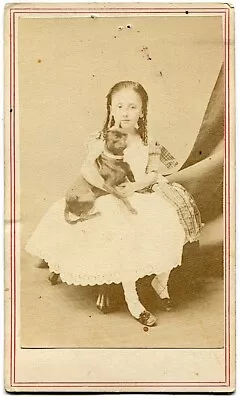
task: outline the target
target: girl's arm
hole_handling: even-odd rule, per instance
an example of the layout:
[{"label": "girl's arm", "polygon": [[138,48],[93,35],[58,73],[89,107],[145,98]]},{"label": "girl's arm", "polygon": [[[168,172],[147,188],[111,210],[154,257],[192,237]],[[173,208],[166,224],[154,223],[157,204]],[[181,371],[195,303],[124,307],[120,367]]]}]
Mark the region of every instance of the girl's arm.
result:
[{"label": "girl's arm", "polygon": [[138,191],[144,189],[153,184],[157,182],[158,178],[158,173],[154,171],[151,172],[146,174],[145,175],[140,181],[134,182],[132,183],[133,187],[132,185],[134,191]]},{"label": "girl's arm", "polygon": [[120,197],[128,197],[134,194],[134,193],[146,188],[151,185],[157,182],[158,178],[158,176],[157,172],[151,172],[147,174],[139,181],[133,182],[128,182],[115,188],[115,189]]}]

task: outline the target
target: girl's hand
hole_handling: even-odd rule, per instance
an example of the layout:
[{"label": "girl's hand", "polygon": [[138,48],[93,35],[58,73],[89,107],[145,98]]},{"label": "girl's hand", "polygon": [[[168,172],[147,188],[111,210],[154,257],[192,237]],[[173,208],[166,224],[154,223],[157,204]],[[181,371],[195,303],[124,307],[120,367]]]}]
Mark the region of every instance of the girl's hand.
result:
[{"label": "girl's hand", "polygon": [[157,177],[158,177],[157,173],[151,172],[153,173],[146,174],[144,179],[140,182],[127,182],[122,184],[115,188],[115,190],[120,197],[128,197],[134,194],[134,192],[144,189],[149,186],[157,182]]},{"label": "girl's hand", "polygon": [[118,196],[122,197],[123,198],[128,197],[133,195],[136,190],[136,187],[135,182],[127,182],[123,184],[118,186],[119,187],[115,187],[115,191],[117,192]]},{"label": "girl's hand", "polygon": [[117,192],[120,197],[127,197],[133,195],[135,191],[136,192],[145,188],[157,182],[157,177],[158,177],[157,173],[151,172],[153,173],[146,174],[142,181],[134,182],[127,182],[115,188]]}]

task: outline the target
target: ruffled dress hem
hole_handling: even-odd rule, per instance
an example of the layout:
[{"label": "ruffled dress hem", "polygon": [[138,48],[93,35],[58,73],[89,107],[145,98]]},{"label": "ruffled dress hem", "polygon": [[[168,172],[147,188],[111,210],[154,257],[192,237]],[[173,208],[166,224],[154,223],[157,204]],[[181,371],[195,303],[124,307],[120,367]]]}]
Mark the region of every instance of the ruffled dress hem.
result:
[{"label": "ruffled dress hem", "polygon": [[[48,260],[39,254],[38,257],[43,260],[47,263],[49,267],[49,271],[60,275],[61,281],[69,285],[80,286],[91,286],[107,284],[119,284],[125,281],[136,281],[147,276],[156,275],[165,271],[159,266],[150,266],[150,268],[142,271],[142,272],[138,271],[130,273],[130,272],[125,276],[115,271],[112,275],[106,276],[106,274],[100,275],[96,274],[92,276],[83,274],[75,275],[70,272],[62,272],[59,266],[52,261],[48,259]],[[166,271],[169,271],[181,265],[181,260],[175,264],[166,268]],[[28,249],[28,253],[34,256],[37,256],[35,251],[33,255]]]}]

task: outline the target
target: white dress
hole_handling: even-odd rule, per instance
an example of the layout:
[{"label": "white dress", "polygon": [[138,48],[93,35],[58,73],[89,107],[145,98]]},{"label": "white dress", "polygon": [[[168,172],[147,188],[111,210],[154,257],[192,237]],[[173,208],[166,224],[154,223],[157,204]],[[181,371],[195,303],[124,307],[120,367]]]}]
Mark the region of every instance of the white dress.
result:
[{"label": "white dress", "polygon": [[[124,281],[134,281],[146,275],[157,274],[168,271],[181,264],[183,246],[185,242],[185,234],[175,209],[172,204],[159,194],[155,193],[134,193],[129,199],[132,205],[137,211],[137,215],[131,214],[123,202],[111,195],[107,195],[96,199],[95,210],[100,211],[101,215],[86,221],[71,225],[66,222],[64,218],[65,199],[61,199],[54,203],[44,216],[30,238],[26,246],[27,252],[44,260],[48,263],[50,271],[60,274],[62,281],[68,284],[81,285],[89,285],[117,283]],[[148,159],[148,148],[140,141],[129,146],[125,152],[125,161],[129,163],[136,181],[141,180],[145,172]]]}]

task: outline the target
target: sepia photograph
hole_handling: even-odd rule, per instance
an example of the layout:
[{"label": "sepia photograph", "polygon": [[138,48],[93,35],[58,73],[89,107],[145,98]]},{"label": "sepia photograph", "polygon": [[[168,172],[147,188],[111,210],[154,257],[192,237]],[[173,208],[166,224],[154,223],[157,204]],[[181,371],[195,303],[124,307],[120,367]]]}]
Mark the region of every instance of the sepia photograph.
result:
[{"label": "sepia photograph", "polygon": [[232,147],[230,136],[230,92],[232,85],[229,69],[231,63],[229,17],[230,8],[222,3],[209,11],[159,4],[160,12],[149,4],[149,11],[136,4],[132,7],[128,4],[112,5],[112,12],[106,3],[98,6],[85,4],[65,5],[14,5],[12,13],[9,8],[11,37],[10,56],[13,65],[10,69],[10,100],[11,128],[14,136],[9,145],[15,156],[14,162],[4,171],[13,175],[9,204],[15,198],[10,217],[17,222],[11,230],[14,268],[12,273],[14,296],[13,313],[17,315],[13,324],[19,351],[52,351],[62,349],[94,351],[101,350],[171,350],[221,351],[226,355],[227,337],[227,308],[230,301],[230,258],[230,202],[233,206],[230,189]]}]

